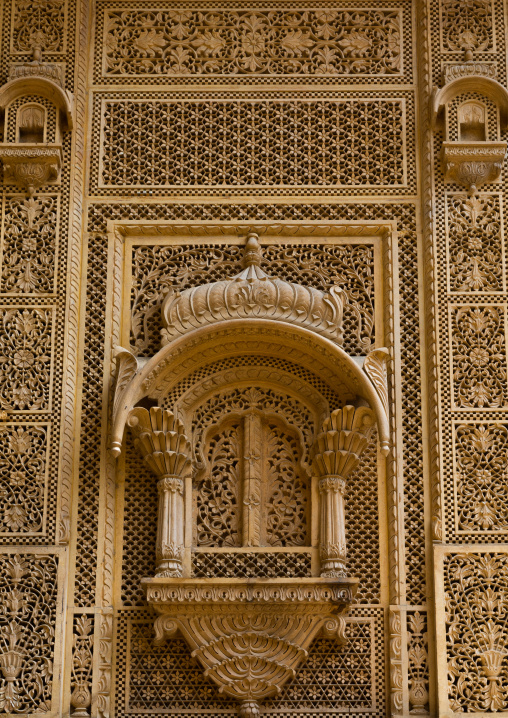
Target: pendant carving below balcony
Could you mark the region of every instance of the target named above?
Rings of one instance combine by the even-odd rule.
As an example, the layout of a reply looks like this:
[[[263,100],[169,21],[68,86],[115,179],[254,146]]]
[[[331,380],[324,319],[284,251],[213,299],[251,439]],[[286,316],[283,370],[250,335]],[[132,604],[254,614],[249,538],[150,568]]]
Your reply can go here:
[[[58,180],[62,162],[62,151],[60,145],[18,144],[12,144],[2,143],[0,147],[0,158],[4,166],[5,181],[10,183],[19,184],[28,189],[30,193],[42,185]]]
[[[453,182],[465,186],[470,194],[474,194],[479,186],[498,181],[506,154],[507,142],[444,142],[442,150],[442,160],[445,177],[445,182]]]
[[[259,702],[279,692],[307,656],[308,648],[319,632],[343,640],[344,621],[340,617],[349,609],[359,579],[351,578],[332,579],[328,578],[244,580],[218,579],[204,583],[199,579],[147,578],[142,581],[146,591],[148,603],[158,614],[154,627],[158,644],[180,632],[205,670],[205,674],[219,686],[219,691],[239,701],[240,716],[255,716],[259,714]]]

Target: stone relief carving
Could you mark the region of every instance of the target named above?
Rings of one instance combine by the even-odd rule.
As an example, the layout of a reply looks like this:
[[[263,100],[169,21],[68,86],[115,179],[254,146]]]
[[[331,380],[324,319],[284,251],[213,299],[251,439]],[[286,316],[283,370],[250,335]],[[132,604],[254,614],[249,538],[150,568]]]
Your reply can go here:
[[[61,53],[65,47],[66,9],[66,0],[14,0],[13,5],[14,12],[13,25],[13,33],[11,37],[12,51],[18,54],[30,54],[38,61],[43,50],[48,53]]]
[[[383,406],[386,415],[389,416],[388,372],[387,363],[389,360],[389,351],[385,347],[371,351],[365,358],[364,365],[364,370],[375,387]]]
[[[484,531],[508,531],[508,460],[507,456],[508,438],[508,429],[504,424],[475,423],[455,424],[454,434],[455,482],[457,520],[458,530],[477,532]]]
[[[73,646],[72,680],[70,701],[73,709],[72,714],[73,718],[88,718],[92,698],[90,688],[92,673],[94,616],[83,614],[74,617]]]
[[[369,351],[375,339],[374,322],[375,295],[374,290],[373,249],[368,245],[313,245],[307,243],[303,246],[263,245],[262,267],[268,275],[311,286],[326,292],[333,284],[340,284],[347,296],[347,301],[344,307],[344,325],[349,331],[345,332],[344,346],[349,353],[360,354]],[[140,245],[133,249],[133,282],[131,292],[131,350],[142,357],[152,354],[160,347],[157,342],[160,317],[160,307],[166,292],[170,289],[177,291],[205,283],[211,272],[217,279],[229,277],[241,270],[242,247],[232,245],[225,247],[218,245],[211,250],[189,245]]]
[[[332,287],[328,293],[270,277],[261,269],[261,255],[257,235],[249,235],[247,239],[243,271],[229,280],[200,286],[180,292],[169,291],[162,305],[163,329],[161,333],[162,347],[192,329],[230,319],[241,319],[251,316],[287,323],[296,323],[328,337],[341,345],[343,338],[342,331],[343,309],[346,297],[341,287]]]
[[[508,556],[504,554],[486,553],[468,553],[444,556],[444,578],[446,609],[446,648],[448,659],[449,684],[448,688],[449,706],[452,711],[459,713],[493,713],[506,710],[508,703],[506,688],[508,673],[506,657],[508,653],[507,612],[506,588],[508,576]]]
[[[28,714],[49,713],[52,709],[52,690],[58,581],[58,558],[52,555],[2,554],[0,561],[0,710],[7,714]]]
[[[454,402],[457,407],[469,409],[478,408],[497,408],[505,405],[507,393],[506,382],[505,311],[502,306],[466,305],[451,308],[451,341],[453,372],[453,390]]]
[[[444,63],[443,78],[445,84],[457,79],[471,75],[487,77],[493,79],[497,79],[497,67],[496,63],[488,62],[465,62],[461,63]]]
[[[396,75],[401,72],[401,13],[396,9],[364,8],[353,11],[327,8],[313,10],[278,9],[221,10],[161,9],[155,10],[107,10],[105,16],[106,38],[104,49],[104,74],[119,76],[174,75],[180,76],[249,75]]]
[[[423,612],[416,611],[407,614],[408,629],[407,633],[408,651],[409,700],[411,708],[411,714],[418,715],[429,715],[428,703],[429,699],[429,680],[427,614]]]
[[[3,408],[16,411],[46,411],[50,408],[51,370],[54,308],[36,306],[38,307],[4,307],[0,309],[0,404]]]
[[[3,236],[1,286],[1,291],[17,294],[42,294],[51,293],[55,290],[59,213],[59,201],[57,196],[38,195],[29,198],[11,197],[6,199],[6,207],[3,226]]]
[[[303,546],[308,540],[308,525],[309,482],[305,470],[301,464],[304,451],[301,434],[283,419],[285,411],[273,412],[273,396],[255,389],[245,393],[255,394],[253,403],[263,406],[263,393],[272,399],[272,407],[257,408],[251,407],[240,413],[234,406],[230,406],[226,395],[220,404],[221,416],[230,411],[231,419],[208,430],[203,452],[203,468],[197,472],[195,497],[197,524],[195,528],[197,546]]]
[[[463,195],[447,195],[447,217],[449,265],[449,278],[450,292],[501,292],[504,288],[503,258],[504,254],[500,199],[499,195],[479,194],[471,198]]]
[[[2,511],[0,515],[0,534],[23,534],[44,533],[46,514],[46,497],[48,473],[48,457],[49,425],[10,424],[6,426],[0,424],[0,496],[2,500]]]
[[[441,44],[443,52],[464,52],[466,60],[471,60],[474,53],[494,51],[493,16],[493,6],[491,0],[473,0],[467,3],[463,3],[458,0],[440,0],[441,30]]]

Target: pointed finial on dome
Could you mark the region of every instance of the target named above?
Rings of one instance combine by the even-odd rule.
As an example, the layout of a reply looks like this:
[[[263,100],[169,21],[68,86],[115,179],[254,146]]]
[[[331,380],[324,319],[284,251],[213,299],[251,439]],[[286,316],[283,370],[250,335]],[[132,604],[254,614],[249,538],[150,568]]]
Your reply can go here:
[[[261,248],[258,239],[258,234],[251,232],[247,235],[247,239],[244,252],[243,263],[243,267],[246,268],[253,266],[259,267],[261,263]]]

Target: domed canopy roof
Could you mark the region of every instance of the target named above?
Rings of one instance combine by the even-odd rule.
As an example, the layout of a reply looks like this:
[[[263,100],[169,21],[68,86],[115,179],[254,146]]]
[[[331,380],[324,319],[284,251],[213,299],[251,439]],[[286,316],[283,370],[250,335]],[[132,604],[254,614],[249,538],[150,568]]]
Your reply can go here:
[[[304,286],[268,276],[261,268],[261,250],[256,235],[249,234],[245,248],[243,271],[232,278],[202,285],[179,292],[173,290],[166,296],[162,308],[163,327],[162,334],[162,346],[167,345],[176,338],[202,326],[233,319],[268,319],[300,326],[325,336],[341,346],[343,342],[343,309],[347,299],[345,292],[338,286],[332,287],[329,292],[323,292],[312,287]]]

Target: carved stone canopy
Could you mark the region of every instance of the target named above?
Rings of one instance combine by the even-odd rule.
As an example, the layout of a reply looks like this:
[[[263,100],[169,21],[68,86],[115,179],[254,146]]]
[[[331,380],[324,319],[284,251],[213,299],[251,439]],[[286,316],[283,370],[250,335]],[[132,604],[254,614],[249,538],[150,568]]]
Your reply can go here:
[[[250,235],[246,249],[244,271],[230,280],[213,283],[167,296],[162,309],[164,325],[161,350],[150,359],[139,360],[127,350],[117,347],[118,370],[114,401],[111,449],[114,456],[120,455],[126,423],[131,409],[145,397],[156,398],[159,403],[169,387],[200,366],[246,354],[273,357],[291,362],[317,374],[333,385],[345,388],[349,397],[357,397],[367,403],[375,413],[381,450],[385,455],[390,450],[386,363],[389,351],[382,348],[376,349],[364,358],[352,358],[342,348],[342,312],[345,299],[341,289],[337,288],[327,293],[269,277],[259,268],[260,250],[256,237]]]
[[[244,257],[244,270],[232,278],[188,289],[182,292],[170,291],[161,307],[164,327],[162,331],[162,347],[193,329],[230,319],[257,317],[309,328],[342,345],[343,331],[343,307],[347,300],[345,292],[339,287],[333,287],[327,292],[268,276],[261,268],[261,253],[257,237],[251,233],[247,240]]]

